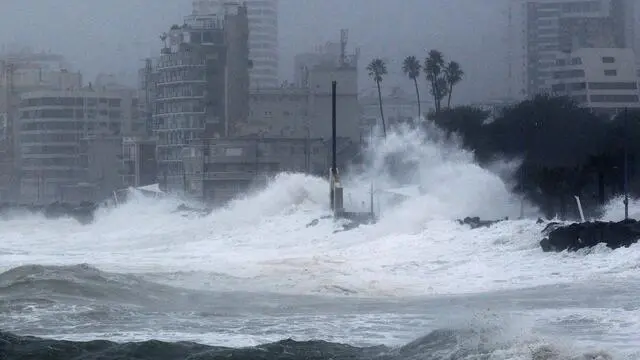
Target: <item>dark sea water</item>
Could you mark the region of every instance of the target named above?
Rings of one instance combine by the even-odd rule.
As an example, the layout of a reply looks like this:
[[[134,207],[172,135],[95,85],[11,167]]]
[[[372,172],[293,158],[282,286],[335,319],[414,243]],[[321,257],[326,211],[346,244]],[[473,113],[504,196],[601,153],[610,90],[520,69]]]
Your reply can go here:
[[[86,341],[99,339],[120,342],[142,341],[153,339],[167,342],[186,341],[207,345],[235,348],[272,344],[268,358],[279,358],[275,349],[279,341],[289,339],[296,340],[283,343],[300,353],[289,358],[303,358],[306,351],[329,351],[321,358],[332,359],[330,346],[345,352],[343,358],[418,359],[533,359],[548,359],[592,359],[595,353],[602,358],[631,359],[640,357],[639,318],[640,314],[639,285],[638,281],[621,281],[617,283],[561,285],[460,296],[420,297],[397,299],[371,299],[348,296],[298,296],[243,292],[212,292],[182,289],[147,281],[138,276],[106,273],[87,265],[58,267],[26,266],[12,269],[0,275],[0,323],[3,331],[19,335],[29,335],[60,340]],[[200,347],[186,349],[177,344],[167,346],[177,351],[176,360],[187,354],[219,352],[217,356],[233,353],[231,349]],[[36,342],[25,345],[28,349],[50,346]],[[4,333],[4,341],[20,342]],[[254,356],[242,349],[242,356]],[[104,346],[103,351],[116,345]]]

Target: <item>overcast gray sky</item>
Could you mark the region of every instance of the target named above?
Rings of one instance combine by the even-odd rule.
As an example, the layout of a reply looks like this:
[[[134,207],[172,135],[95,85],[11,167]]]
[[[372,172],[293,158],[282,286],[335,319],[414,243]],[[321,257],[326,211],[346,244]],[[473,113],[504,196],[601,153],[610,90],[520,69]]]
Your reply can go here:
[[[428,49],[436,48],[441,50],[450,58],[459,61],[466,72],[466,78],[456,94],[458,102],[478,101],[489,98],[503,96],[505,92],[506,57],[504,0],[280,0],[280,76],[284,80],[292,77],[292,58],[295,53],[310,50],[314,45],[339,39],[339,30],[344,27],[350,30],[350,46],[360,46],[362,53],[361,64],[363,68],[371,58],[378,56],[387,59],[390,75],[384,84],[388,87],[397,84],[412,85],[400,75],[401,60],[408,55],[425,56]],[[24,43],[36,50],[48,50],[65,55],[72,64],[86,75],[86,81],[91,81],[98,72],[122,73],[131,78],[146,56],[156,54],[161,44],[158,35],[172,24],[182,22],[182,16],[191,12],[191,0],[0,0],[0,44]],[[362,88],[368,87],[370,81],[363,70],[360,82]]]

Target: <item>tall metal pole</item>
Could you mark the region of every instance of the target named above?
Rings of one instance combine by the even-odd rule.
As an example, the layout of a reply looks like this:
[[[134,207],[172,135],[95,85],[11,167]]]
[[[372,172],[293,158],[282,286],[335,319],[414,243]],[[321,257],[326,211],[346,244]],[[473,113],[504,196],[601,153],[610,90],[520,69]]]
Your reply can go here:
[[[336,96],[337,82],[332,80],[332,171],[334,172],[334,176],[337,172],[337,131],[336,126],[337,128],[336,113]]]
[[[629,175],[628,166],[629,168],[628,161],[628,136],[629,132],[628,125],[628,108],[624,108],[624,127],[625,131],[624,140],[624,196],[625,216],[625,220],[628,220],[629,216]]]

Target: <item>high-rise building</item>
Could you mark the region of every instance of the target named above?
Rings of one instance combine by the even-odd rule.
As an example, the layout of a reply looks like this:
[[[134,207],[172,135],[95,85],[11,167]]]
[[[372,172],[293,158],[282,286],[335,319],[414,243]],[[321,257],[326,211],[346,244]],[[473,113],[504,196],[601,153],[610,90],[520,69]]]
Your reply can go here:
[[[635,48],[638,44],[635,38],[634,19],[634,0],[511,0],[518,4],[517,9],[522,11],[522,30],[524,45],[522,60],[525,71],[525,92],[530,96],[549,89],[549,82],[553,76],[552,68],[556,65],[556,61],[562,54],[583,48]]]
[[[24,202],[45,204],[66,199],[69,194],[64,191],[90,179],[101,179],[111,174],[119,175],[113,168],[96,169],[99,174],[89,174],[90,165],[101,165],[82,157],[84,152],[82,146],[87,144],[87,140],[97,136],[113,138],[112,142],[122,148],[121,139],[124,134],[136,133],[133,128],[137,122],[137,99],[133,90],[129,89],[110,90],[106,89],[83,88],[68,90],[39,90],[21,94],[18,115],[20,121],[18,143],[20,150],[20,200]],[[106,156],[111,155],[115,160],[117,154],[104,151],[97,151]],[[105,188],[105,184],[101,182],[99,187]],[[117,188],[117,182],[109,185]]]
[[[278,0],[245,0],[241,2],[246,5],[248,10],[249,28],[249,52],[252,63],[252,67],[250,71],[250,87],[254,89],[257,88],[270,88],[277,87],[279,83],[278,68],[279,64],[278,45]],[[238,2],[231,2],[227,0],[193,0],[193,14],[204,15],[219,13],[224,6],[237,6]]]
[[[565,58],[559,58],[553,68],[553,78],[550,82],[552,93],[568,96],[579,103],[590,108],[596,112],[608,116],[614,116],[625,108],[640,108],[640,102],[638,88],[638,80],[636,74],[636,57],[633,50],[629,48],[582,48],[565,54]]]
[[[37,53],[25,50],[12,53],[0,54],[0,61],[0,201],[18,201],[19,187],[19,171],[20,155],[18,138],[19,134],[19,122],[18,111],[21,93],[42,89],[57,90],[68,90],[81,88],[82,78],[80,73],[70,71],[69,65],[62,55],[47,53]]]
[[[171,191],[182,191],[184,187],[184,171],[181,152],[192,140],[204,138],[219,138],[233,135],[237,126],[246,120],[248,113],[249,79],[248,20],[246,6],[228,5],[217,13],[203,15],[196,13],[186,17],[183,26],[174,25],[162,38],[166,43],[154,68],[149,85],[153,87],[153,130],[158,139],[157,147],[159,182],[163,189]]]

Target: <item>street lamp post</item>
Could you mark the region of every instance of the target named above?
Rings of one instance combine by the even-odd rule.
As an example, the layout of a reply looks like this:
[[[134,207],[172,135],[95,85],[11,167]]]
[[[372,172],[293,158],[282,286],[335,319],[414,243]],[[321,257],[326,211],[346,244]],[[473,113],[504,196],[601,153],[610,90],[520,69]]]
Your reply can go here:
[[[625,216],[625,220],[628,220],[629,216],[629,173],[628,166],[629,168],[628,161],[628,136],[629,132],[628,125],[628,108],[624,108],[624,127],[625,131],[624,138],[624,196]]]

